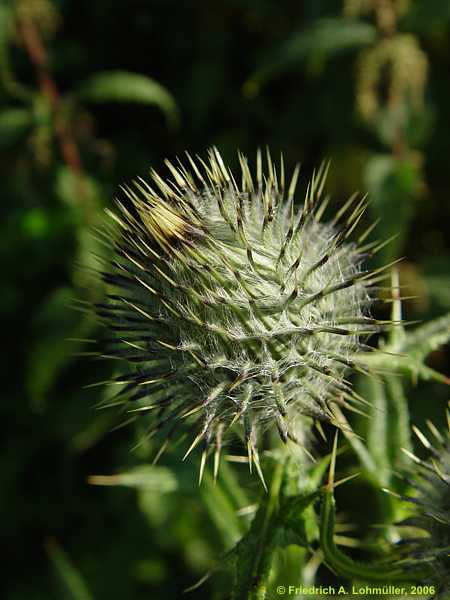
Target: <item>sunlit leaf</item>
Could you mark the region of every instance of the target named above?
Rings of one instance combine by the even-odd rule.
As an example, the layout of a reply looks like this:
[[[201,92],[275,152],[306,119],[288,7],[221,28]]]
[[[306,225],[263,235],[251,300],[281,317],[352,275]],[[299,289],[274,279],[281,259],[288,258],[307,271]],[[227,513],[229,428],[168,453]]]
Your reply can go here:
[[[90,475],[88,482],[94,485],[109,486],[122,486],[140,489],[154,490],[160,493],[167,493],[175,491],[178,487],[178,483],[176,478],[169,468],[150,465],[141,465],[124,472],[112,475]]]
[[[138,103],[154,105],[160,108],[165,114],[168,121],[171,125],[176,125],[178,121],[178,110],[174,98],[162,85],[145,75],[124,71],[105,71],[96,73],[78,87],[76,94],[83,101],[99,103],[105,102]]]

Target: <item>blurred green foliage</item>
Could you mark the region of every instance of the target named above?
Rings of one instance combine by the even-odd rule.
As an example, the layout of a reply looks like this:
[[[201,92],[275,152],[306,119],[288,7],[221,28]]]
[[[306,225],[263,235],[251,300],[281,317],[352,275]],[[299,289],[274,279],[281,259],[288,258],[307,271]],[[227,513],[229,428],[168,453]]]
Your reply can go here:
[[[410,0],[403,11],[386,15],[357,8],[362,3],[321,0],[238,0],[218,1],[131,0],[125,3],[78,0],[3,0],[0,6],[0,135],[2,302],[4,346],[2,486],[0,506],[3,517],[3,597],[9,600],[60,599],[179,598],[182,590],[202,577],[248,531],[260,487],[237,465],[223,469],[217,487],[207,475],[200,491],[197,487],[197,466],[179,461],[179,449],[165,456],[163,467],[149,467],[156,448],[148,441],[132,451],[137,428],[118,428],[121,416],[95,407],[110,393],[102,387],[84,387],[109,378],[115,366],[91,359],[87,340],[97,335],[96,324],[83,304],[101,298],[102,290],[91,270],[98,266],[94,255],[106,252],[89,232],[102,223],[102,208],[110,206],[119,184],[162,164],[164,157],[200,152],[215,143],[232,164],[238,148],[253,158],[256,148],[269,143],[274,154],[282,150],[288,167],[299,161],[307,175],[326,157],[333,159],[328,188],[337,202],[359,189],[370,192],[372,218],[381,220],[374,233],[381,239],[398,235],[380,254],[380,262],[402,255],[408,258],[399,266],[404,295],[418,296],[404,304],[406,319],[428,320],[450,310],[450,204],[449,200],[450,112],[450,14],[448,0]],[[399,386],[397,376],[384,383],[358,383],[362,393],[376,405],[400,406],[407,397],[413,422],[421,424],[426,417],[439,424],[447,391],[437,383]],[[373,501],[373,521],[386,515],[386,500],[376,500],[367,480],[337,495],[360,529],[373,536],[365,507]],[[383,483],[387,446],[395,465],[393,435],[410,444],[399,414],[398,432],[385,431],[383,421],[376,422],[367,440]],[[218,572],[193,593],[195,598],[227,598],[228,577]],[[290,555],[280,550],[280,578],[295,585],[295,565],[303,550],[294,547]],[[449,351],[437,344],[426,363],[439,372],[448,372]],[[386,318],[389,309],[380,307],[379,316]],[[332,575],[319,567],[325,582]]]

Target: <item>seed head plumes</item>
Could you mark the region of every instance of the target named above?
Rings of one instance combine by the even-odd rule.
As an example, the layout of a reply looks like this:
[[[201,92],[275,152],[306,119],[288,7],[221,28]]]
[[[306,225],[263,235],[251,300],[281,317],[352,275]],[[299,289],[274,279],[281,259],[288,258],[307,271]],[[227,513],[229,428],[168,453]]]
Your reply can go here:
[[[323,224],[321,218],[327,203],[322,197],[327,168],[324,164],[309,184],[303,204],[294,206],[298,168],[286,186],[283,163],[277,168],[268,154],[265,171],[258,152],[255,178],[251,175],[246,158],[240,154],[239,184],[216,149],[212,149],[206,162],[188,157],[187,167],[166,162],[172,177],[166,181],[153,171],[151,184],[139,179],[125,189],[127,202],[119,202],[116,214],[110,214],[120,229],[120,239],[114,244],[116,255],[113,271],[103,277],[114,288],[107,303],[99,306],[98,312],[115,334],[105,354],[125,359],[137,367],[116,382],[125,384],[120,396],[126,404],[144,413],[151,411],[150,434],[164,430],[165,444],[175,433],[189,431],[192,435],[186,455],[200,443],[203,448],[201,474],[209,451],[214,454],[214,473],[218,468],[223,436],[231,429],[242,435],[251,463],[261,474],[258,455],[259,440],[264,429],[276,428],[283,441],[296,440],[293,425],[297,416],[306,415],[316,420],[334,420],[332,402],[347,406],[359,401],[344,378],[344,370],[356,366],[351,358],[360,348],[358,339],[379,327],[376,321],[366,315],[370,302],[368,289],[379,275],[361,270],[362,258],[377,245],[359,246],[349,240],[367,205],[355,195],[347,201],[331,223]],[[368,231],[358,239],[362,244]]]

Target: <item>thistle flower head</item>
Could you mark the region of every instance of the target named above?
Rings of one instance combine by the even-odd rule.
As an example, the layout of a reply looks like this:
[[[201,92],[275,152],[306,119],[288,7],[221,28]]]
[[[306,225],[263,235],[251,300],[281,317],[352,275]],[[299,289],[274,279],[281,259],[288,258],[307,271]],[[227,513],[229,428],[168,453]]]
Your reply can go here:
[[[206,162],[188,157],[186,165],[166,163],[172,176],[166,181],[153,171],[151,184],[140,179],[125,188],[126,202],[118,202],[116,213],[110,213],[121,233],[114,244],[116,260],[104,279],[112,288],[107,303],[98,306],[98,313],[113,332],[105,354],[125,359],[130,366],[126,375],[115,380],[125,385],[118,397],[144,414],[150,413],[150,434],[163,431],[167,442],[176,432],[191,432],[186,455],[200,443],[203,448],[201,473],[209,452],[214,452],[214,470],[216,474],[223,437],[231,428],[242,435],[251,463],[260,474],[258,451],[260,437],[267,428],[275,428],[283,441],[296,440],[293,424],[298,416],[305,415],[316,420],[334,421],[332,403],[348,406],[358,401],[344,377],[345,370],[355,366],[351,358],[360,348],[359,338],[378,328],[375,320],[368,317],[369,289],[375,279],[374,274],[362,270],[361,264],[368,249],[349,240],[364,211],[366,202],[355,195],[346,202],[330,224],[320,221],[328,201],[322,197],[327,168],[325,164],[314,175],[301,206],[293,204],[299,168],[286,183],[282,159],[278,169],[268,154],[266,169],[258,152],[255,177],[251,173],[246,157],[239,155],[240,171],[238,180],[226,166],[217,150],[212,149]]]
[[[414,428],[416,434],[429,453],[429,459],[423,460],[412,454],[408,453],[413,462],[410,475],[408,479],[415,490],[414,495],[405,499],[414,505],[414,512],[413,517],[405,521],[404,525],[412,525],[423,532],[423,536],[410,540],[406,540],[401,554],[406,553],[406,563],[413,567],[419,563],[428,563],[431,569],[430,583],[435,584],[437,592],[436,598],[450,598],[450,413],[447,411],[447,422],[448,428],[442,432],[437,429],[433,423],[428,422],[429,434],[426,435],[418,429]],[[433,439],[433,444],[428,440]]]

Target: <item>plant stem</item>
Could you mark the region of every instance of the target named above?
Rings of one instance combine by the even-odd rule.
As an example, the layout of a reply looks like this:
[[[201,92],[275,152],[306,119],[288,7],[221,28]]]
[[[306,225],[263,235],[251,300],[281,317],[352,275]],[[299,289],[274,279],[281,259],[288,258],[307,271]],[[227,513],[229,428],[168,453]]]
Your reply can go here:
[[[392,565],[385,563],[364,563],[354,561],[337,547],[334,538],[335,512],[335,503],[332,485],[328,484],[325,490],[321,514],[321,525],[320,540],[325,562],[342,577],[366,581],[385,582],[400,582],[405,583],[425,580],[430,575],[431,571],[428,565],[419,565],[414,569],[405,569],[400,566]]]
[[[86,192],[83,180],[83,167],[81,157],[76,143],[64,118],[61,113],[61,104],[60,95],[56,83],[52,77],[50,70],[48,55],[39,31],[39,29],[32,18],[24,19],[19,23],[21,35],[30,60],[36,70],[38,78],[40,90],[43,96],[46,97],[54,113],[55,133],[60,145],[61,153],[66,164],[76,177],[79,192],[81,197],[84,197]]]
[[[253,562],[252,575],[252,588],[249,593],[248,600],[264,600],[267,596],[267,580],[269,576],[274,548],[271,537],[272,524],[278,511],[279,505],[279,494],[280,490],[287,458],[283,457],[282,461],[276,463],[269,490],[269,494],[263,510],[260,536],[256,554]]]

